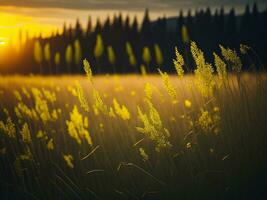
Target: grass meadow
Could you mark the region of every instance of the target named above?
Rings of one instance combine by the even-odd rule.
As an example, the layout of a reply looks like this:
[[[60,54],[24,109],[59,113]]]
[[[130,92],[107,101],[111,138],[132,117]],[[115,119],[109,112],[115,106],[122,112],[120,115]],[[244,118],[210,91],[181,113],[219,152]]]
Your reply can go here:
[[[196,60],[199,71],[183,76],[177,63],[178,76],[163,73],[152,75],[114,75],[92,76],[89,64],[85,62],[86,76],[65,76],[53,77],[31,76],[2,76],[0,80],[0,181],[1,199],[216,199],[264,199],[266,193],[265,189],[267,176],[266,172],[267,128],[266,118],[267,108],[267,76],[265,72],[249,73],[235,72],[222,75],[217,67],[218,75],[213,75],[208,64],[201,62],[201,52]]]

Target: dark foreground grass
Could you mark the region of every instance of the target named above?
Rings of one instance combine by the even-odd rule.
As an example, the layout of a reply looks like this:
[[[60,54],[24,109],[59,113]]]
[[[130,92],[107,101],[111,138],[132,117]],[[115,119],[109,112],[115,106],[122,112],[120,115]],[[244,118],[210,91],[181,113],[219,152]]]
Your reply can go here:
[[[15,138],[10,138],[4,130],[0,129],[0,187],[1,199],[128,199],[266,199],[267,165],[266,158],[267,152],[267,82],[266,75],[254,75],[244,74],[241,78],[239,84],[234,76],[229,78],[227,86],[215,91],[215,95],[207,99],[200,95],[194,85],[194,77],[185,77],[182,81],[172,76],[170,80],[177,90],[178,102],[173,103],[167,94],[158,76],[141,77],[137,76],[107,77],[98,77],[94,78],[95,86],[102,96],[105,104],[112,105],[113,97],[127,107],[131,115],[130,120],[124,120],[119,117],[110,117],[102,114],[96,115],[93,111],[92,89],[88,81],[81,77],[1,77],[0,89],[1,115],[0,121],[5,123],[9,115],[15,125],[16,134]],[[144,85],[148,82],[155,86],[152,101],[159,113],[163,124],[170,132],[169,140],[172,147],[163,149],[159,152],[155,151],[155,144],[145,135],[138,132],[136,127],[143,127],[137,115],[137,105],[145,111],[149,110],[144,100]],[[26,116],[21,118],[15,113],[14,109],[21,101],[30,108],[36,109],[36,100],[31,92],[32,88],[44,89],[56,94],[56,102],[46,100],[49,110],[60,109],[57,119],[44,124],[39,118],[34,120]],[[90,134],[93,142],[92,146],[84,141],[79,145],[68,133],[66,120],[70,120],[70,113],[73,109],[75,104],[81,114],[88,117]],[[189,127],[188,115],[195,124],[202,110],[211,110],[215,107],[220,109],[220,130],[218,134],[205,134]],[[75,80],[78,80],[84,91],[90,110],[86,112],[76,97],[71,94],[71,87],[75,87]],[[22,141],[21,131],[24,123],[28,124],[31,136],[31,142]],[[63,158],[64,155],[72,155],[74,168],[70,167]],[[140,148],[144,149],[149,158],[145,162],[140,153]],[[188,108],[183,104],[186,99],[192,103],[192,107]],[[37,138],[38,130],[46,132],[45,136]],[[53,139],[53,148],[49,150],[48,145],[50,139]],[[9,111],[8,116],[5,109]]]

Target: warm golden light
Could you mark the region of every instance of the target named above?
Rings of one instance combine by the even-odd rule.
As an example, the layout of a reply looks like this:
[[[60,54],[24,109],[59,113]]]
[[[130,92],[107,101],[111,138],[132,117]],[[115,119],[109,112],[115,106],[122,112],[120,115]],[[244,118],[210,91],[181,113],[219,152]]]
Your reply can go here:
[[[8,46],[8,39],[4,37],[0,37],[0,48],[2,48]]]
[[[7,6],[0,6],[0,37],[4,37],[9,39],[8,45],[17,46],[19,41],[25,41],[26,35],[30,37],[35,36],[40,36],[40,32],[43,37],[49,37],[53,31],[59,30],[60,33],[65,22],[69,28],[71,23],[74,27],[76,20],[78,17],[83,27],[86,28],[87,24],[88,16],[91,16],[92,23],[93,27],[98,19],[102,22],[109,16],[119,15],[117,14],[121,13],[125,19],[128,14],[132,19],[136,16],[139,22],[143,19],[144,10],[119,10],[105,9],[97,10],[92,9],[88,10],[60,8],[42,8],[44,7],[36,8],[25,7]],[[151,20],[156,20],[160,16],[174,16],[177,12],[169,12],[167,13],[163,11],[151,11],[150,14]]]
[[[13,13],[12,14],[5,12],[1,12],[0,15],[0,46],[4,46],[8,44],[15,46],[17,46],[19,41],[20,42],[24,42],[27,36],[26,35],[30,36],[28,37],[36,36],[40,34],[44,37],[50,36],[52,31],[53,31],[57,28],[54,25],[46,24],[39,21],[32,17],[17,14]]]
[[[6,45],[6,41],[0,41],[0,46],[5,46]]]

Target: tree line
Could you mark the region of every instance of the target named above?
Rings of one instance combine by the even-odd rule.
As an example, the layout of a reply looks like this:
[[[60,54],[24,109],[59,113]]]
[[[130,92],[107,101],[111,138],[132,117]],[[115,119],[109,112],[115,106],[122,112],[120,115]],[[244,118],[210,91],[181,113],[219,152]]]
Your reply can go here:
[[[182,10],[177,17],[173,18],[160,17],[155,21],[151,21],[149,14],[149,9],[145,11],[144,18],[140,24],[135,16],[132,21],[129,16],[124,17],[120,14],[116,15],[112,18],[108,17],[102,24],[98,19],[94,28],[91,19],[89,16],[87,27],[83,28],[79,20],[76,21],[75,27],[64,25],[62,33],[57,32],[48,38],[37,37],[33,38],[28,38],[21,48],[20,54],[14,63],[16,72],[50,74],[75,74],[83,72],[82,65],[82,60],[85,58],[89,60],[92,66],[94,73],[131,73],[135,72],[139,73],[156,72],[157,68],[170,72],[173,70],[172,61],[175,56],[175,48],[176,46],[186,59],[186,64],[188,71],[192,70],[193,63],[189,53],[189,46],[191,41],[195,41],[205,52],[209,52],[214,49],[218,49],[219,44],[233,48],[238,48],[239,44],[242,43],[252,46],[261,58],[266,57],[267,49],[267,10],[259,12],[256,2],[251,8],[248,4],[243,14],[237,16],[233,7],[229,13],[225,13],[224,8],[217,9],[212,13],[210,8],[195,11],[194,13],[190,10],[185,14]],[[212,61],[212,54],[206,55],[208,60]]]

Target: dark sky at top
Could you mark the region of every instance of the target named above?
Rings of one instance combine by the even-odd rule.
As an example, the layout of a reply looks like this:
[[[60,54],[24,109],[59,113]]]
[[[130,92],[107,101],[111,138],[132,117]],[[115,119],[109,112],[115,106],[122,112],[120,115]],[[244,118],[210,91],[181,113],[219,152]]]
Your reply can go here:
[[[155,10],[160,10],[162,9],[167,10],[171,10],[181,8],[185,9],[192,8],[196,8],[208,6],[213,7],[218,7],[222,5],[226,7],[242,7],[247,3],[252,4],[255,0],[0,0],[0,5],[24,6],[29,7],[43,7],[62,8],[85,9],[90,9],[92,10],[97,9],[120,10],[144,10],[144,8],[149,8]],[[267,0],[256,0],[260,8],[266,8],[267,4]]]

